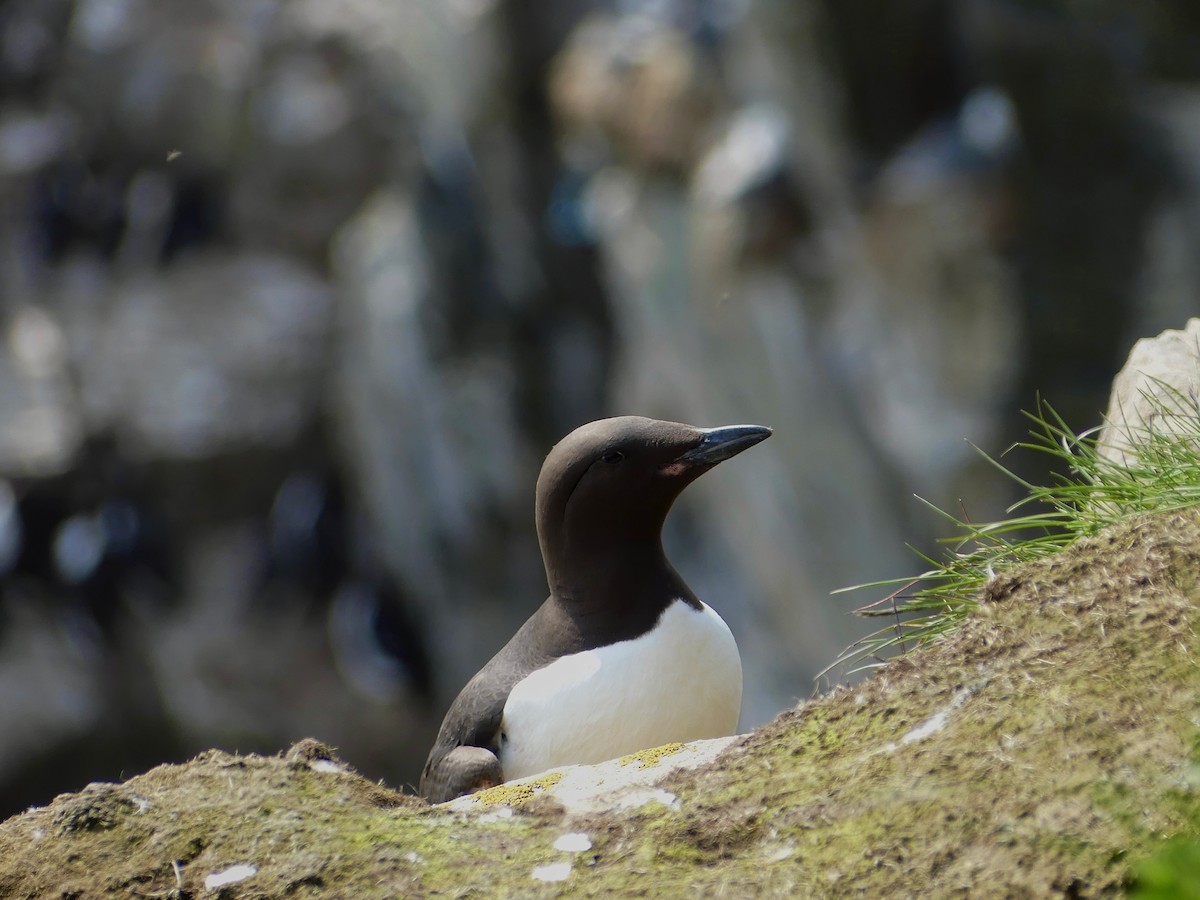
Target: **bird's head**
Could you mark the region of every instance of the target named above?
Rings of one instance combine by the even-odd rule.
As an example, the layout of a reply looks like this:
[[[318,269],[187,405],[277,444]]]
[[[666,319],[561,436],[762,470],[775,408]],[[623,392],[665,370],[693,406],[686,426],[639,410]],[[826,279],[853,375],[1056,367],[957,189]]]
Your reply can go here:
[[[593,566],[617,552],[661,554],[661,528],[673,502],[685,487],[710,468],[771,436],[771,429],[753,424],[706,428],[633,416],[597,420],[578,428],[562,439],[546,457],[537,483],[536,508],[538,535],[552,591],[570,573],[562,570],[574,561]]]

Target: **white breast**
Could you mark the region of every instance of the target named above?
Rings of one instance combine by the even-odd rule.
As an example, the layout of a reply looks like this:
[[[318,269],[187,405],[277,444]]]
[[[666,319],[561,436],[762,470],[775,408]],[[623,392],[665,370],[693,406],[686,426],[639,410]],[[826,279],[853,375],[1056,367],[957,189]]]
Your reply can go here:
[[[654,629],[639,638],[564,657],[519,681],[506,702],[501,729],[500,757],[505,779],[521,778],[563,765],[595,763],[669,742],[724,736],[735,732],[741,703],[742,677],[740,659],[734,638],[724,621],[706,604],[699,611],[678,600],[666,609]]]

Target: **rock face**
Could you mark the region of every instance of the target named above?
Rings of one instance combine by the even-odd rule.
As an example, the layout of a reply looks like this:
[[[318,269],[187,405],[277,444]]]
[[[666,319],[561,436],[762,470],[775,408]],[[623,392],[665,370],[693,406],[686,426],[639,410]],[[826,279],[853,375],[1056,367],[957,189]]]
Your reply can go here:
[[[877,671],[871,679],[790,711],[690,771],[679,770],[639,791],[617,787],[623,771],[703,755],[705,748],[669,747],[594,767],[565,770],[435,807],[361,779],[316,742],[306,742],[281,759],[210,752],[184,765],[162,766],[122,784],[96,784],[0,823],[0,892],[7,896],[101,896],[215,890],[232,897],[284,898],[307,892],[367,898],[474,892],[491,896],[636,895],[679,896],[735,891],[738,896],[1112,895],[1122,890],[1139,861],[1163,845],[1164,836],[1198,827],[1189,780],[1194,772],[1200,612],[1200,513],[1193,511],[1128,521],[1044,561],[1002,573],[986,590],[975,613],[955,633]]]
[[[1200,409],[1200,319],[1193,318],[1180,330],[1167,330],[1155,337],[1139,340],[1132,349],[1125,365],[1115,378],[1099,441],[1105,456],[1126,464],[1134,461],[1128,447],[1153,431],[1160,434],[1196,433]]]

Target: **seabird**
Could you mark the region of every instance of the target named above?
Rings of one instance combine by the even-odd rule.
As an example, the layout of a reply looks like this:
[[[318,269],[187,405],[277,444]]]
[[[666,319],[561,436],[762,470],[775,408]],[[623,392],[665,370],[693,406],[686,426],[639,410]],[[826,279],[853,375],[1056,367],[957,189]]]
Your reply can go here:
[[[421,776],[420,794],[436,803],[562,765],[595,763],[657,745],[733,734],[738,722],[742,684],[740,657],[732,633],[717,613],[696,597],[667,560],[661,542],[661,528],[677,495],[702,473],[772,435],[771,429],[756,424],[705,428],[626,415],[592,422],[571,432],[552,449],[544,463],[536,487],[536,527],[551,595],[494,657],[466,685],[448,710]]]

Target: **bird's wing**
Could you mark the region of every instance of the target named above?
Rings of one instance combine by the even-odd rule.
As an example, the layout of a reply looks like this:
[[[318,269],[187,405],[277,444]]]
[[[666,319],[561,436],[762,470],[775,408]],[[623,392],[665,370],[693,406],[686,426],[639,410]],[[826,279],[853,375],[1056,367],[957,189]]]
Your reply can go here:
[[[549,600],[518,631],[513,637],[464,687],[447,713],[423,771],[419,792],[432,802],[442,802],[504,781],[497,755],[499,733],[505,705],[513,687],[530,673],[574,650],[572,633],[556,621],[557,611]]]
[[[504,781],[497,755],[497,739],[505,703],[513,685],[489,680],[487,666],[464,687],[448,711],[424,768],[419,789],[421,795],[436,804]]]

